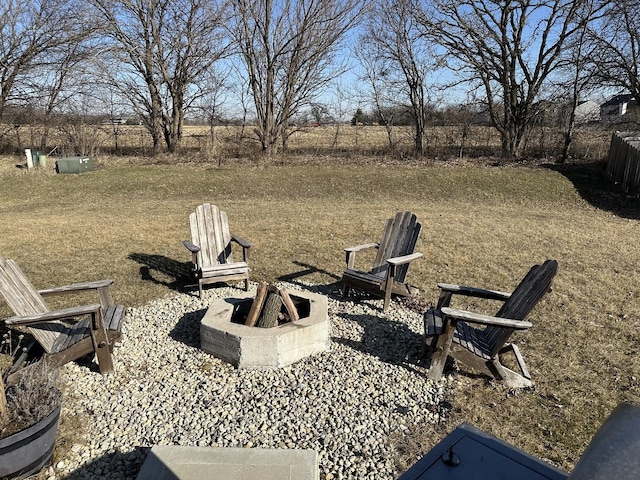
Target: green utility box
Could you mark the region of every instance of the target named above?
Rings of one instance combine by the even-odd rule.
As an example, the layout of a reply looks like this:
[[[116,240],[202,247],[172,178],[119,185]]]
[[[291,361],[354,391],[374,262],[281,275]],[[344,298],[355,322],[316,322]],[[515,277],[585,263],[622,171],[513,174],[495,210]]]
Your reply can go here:
[[[76,156],[74,157],[67,157],[61,158],[56,161],[56,172],[59,174],[77,174],[93,170],[93,163],[91,157],[83,156]]]

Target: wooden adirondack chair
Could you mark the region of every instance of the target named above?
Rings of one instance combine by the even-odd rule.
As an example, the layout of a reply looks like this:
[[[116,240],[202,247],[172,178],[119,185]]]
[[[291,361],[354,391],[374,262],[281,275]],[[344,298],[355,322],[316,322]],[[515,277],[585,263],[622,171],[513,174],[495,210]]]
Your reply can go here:
[[[426,342],[431,345],[431,362],[428,377],[437,381],[441,376],[447,357],[450,356],[465,363],[487,375],[502,381],[514,388],[532,386],[531,376],[516,344],[506,342],[515,330],[526,330],[532,326],[525,318],[549,289],[559,266],[555,260],[547,260],[541,265],[534,265],[512,294],[497,291],[447,284],[438,284],[441,294],[436,308],[426,312],[424,318]],[[504,301],[502,306],[495,316],[491,316],[449,308],[453,294]],[[501,363],[499,356],[512,350],[521,374],[509,369]],[[470,326],[477,325],[481,328]]]
[[[187,240],[183,241],[184,246],[192,253],[193,273],[198,281],[199,293],[201,298],[203,293],[202,286],[206,284],[239,280],[244,280],[245,291],[249,289],[249,268],[247,263],[249,259],[251,244],[243,239],[230,234],[227,216],[225,212],[221,211],[217,206],[206,203],[197,207],[195,211],[189,215],[191,234],[191,241]],[[233,262],[231,241],[236,243],[242,247],[243,262]]]
[[[367,291],[375,295],[384,297],[384,312],[388,309],[392,294],[407,296],[412,294],[413,290],[405,281],[410,262],[421,257],[423,253],[413,253],[421,231],[421,225],[413,213],[406,211],[397,213],[394,217],[387,220],[380,242],[345,248],[347,267],[342,277],[343,289],[343,296],[347,297],[351,288]],[[376,247],[378,251],[371,270],[367,272],[354,269],[356,252]]]
[[[115,342],[121,338],[121,331],[125,316],[124,306],[114,304],[110,290],[113,280],[96,281],[40,290],[36,290],[15,261],[0,256],[0,292],[16,315],[5,320],[4,324],[26,326],[52,365],[61,365],[82,357],[93,351],[96,355],[101,374],[114,372],[111,354]],[[96,290],[100,299],[99,303],[51,311],[42,296],[82,291]],[[20,360],[15,366],[19,366]]]

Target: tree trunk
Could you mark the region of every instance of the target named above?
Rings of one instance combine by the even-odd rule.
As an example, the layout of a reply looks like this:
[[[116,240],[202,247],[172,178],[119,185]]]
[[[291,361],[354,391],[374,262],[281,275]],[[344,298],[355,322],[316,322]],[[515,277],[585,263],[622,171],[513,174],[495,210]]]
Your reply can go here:
[[[424,154],[424,141],[423,143],[424,135],[424,123],[418,119],[416,119],[415,134],[414,145],[414,149],[415,153],[422,157]]]
[[[521,157],[522,144],[525,137],[525,131],[519,128],[514,124],[507,125],[505,129],[501,131],[501,157],[504,159],[516,159]]]

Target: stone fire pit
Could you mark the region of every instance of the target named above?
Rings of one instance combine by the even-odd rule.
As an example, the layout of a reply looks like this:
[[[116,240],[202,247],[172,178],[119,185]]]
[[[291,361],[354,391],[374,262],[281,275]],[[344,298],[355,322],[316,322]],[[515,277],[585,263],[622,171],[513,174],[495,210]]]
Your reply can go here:
[[[252,369],[267,369],[280,368],[294,363],[311,355],[327,350],[330,343],[326,296],[298,290],[290,292],[291,299],[296,305],[300,316],[299,320],[282,324],[271,328],[259,328],[243,325],[253,301],[252,294],[241,294],[236,297],[216,299],[211,304],[201,322],[200,333],[201,349],[239,368]]]

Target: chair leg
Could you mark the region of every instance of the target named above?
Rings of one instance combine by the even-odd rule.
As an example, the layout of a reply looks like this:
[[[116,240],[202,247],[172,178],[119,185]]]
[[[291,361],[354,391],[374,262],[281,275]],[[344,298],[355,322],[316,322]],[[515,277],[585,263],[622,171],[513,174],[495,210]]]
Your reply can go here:
[[[496,358],[487,362],[487,365],[493,373],[495,378],[502,381],[511,388],[521,388],[533,386],[533,382],[529,379],[509,369],[500,363]]]
[[[350,291],[350,287],[343,282],[342,295],[345,298],[349,296]]]
[[[385,284],[385,293],[383,309],[384,313],[388,310],[390,303],[395,275],[395,266],[390,264],[388,266],[386,279]]]
[[[248,278],[244,280],[244,289],[245,291],[249,291],[249,280]]]
[[[98,312],[96,313],[92,313],[91,326],[91,337],[95,354],[97,358],[100,371],[101,374],[113,373],[114,369],[113,363],[110,350],[110,347],[102,318],[102,312]]]
[[[495,377],[502,381],[511,388],[518,388],[529,387],[533,385],[530,374],[527,368],[523,358],[518,348],[515,344],[506,344],[493,359],[487,362],[489,369],[493,372]],[[499,355],[509,352],[507,351],[511,351],[513,352],[520,370],[521,374],[511,370],[503,365],[500,361]]]
[[[431,360],[428,374],[428,378],[435,381],[439,380],[441,378],[444,368],[451,346],[456,327],[455,322],[449,321],[444,324],[440,335],[432,341],[432,349]]]
[[[517,345],[513,344],[509,344],[505,347],[510,347],[514,354],[519,367],[521,371],[523,376],[528,379],[531,379],[531,376],[526,365]]]
[[[199,279],[198,282],[199,293],[199,297],[202,298],[203,296],[203,284],[201,279]]]
[[[389,307],[391,298],[391,293],[392,287],[388,286],[385,291],[385,295],[383,308],[383,312],[387,311]]]

